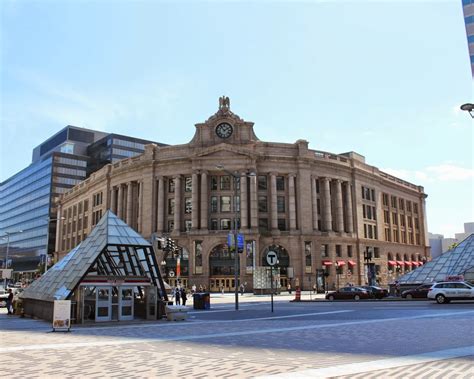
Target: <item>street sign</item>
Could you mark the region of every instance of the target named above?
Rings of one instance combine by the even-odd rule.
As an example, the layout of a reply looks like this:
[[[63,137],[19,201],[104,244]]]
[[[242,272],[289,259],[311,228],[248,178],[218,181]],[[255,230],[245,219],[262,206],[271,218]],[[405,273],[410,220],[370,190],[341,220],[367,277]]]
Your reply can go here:
[[[174,277],[175,275],[174,271],[169,271],[168,276],[170,277]]]
[[[227,237],[227,243],[229,247],[230,248],[234,247],[234,235],[231,233],[229,233]]]
[[[242,234],[238,234],[237,237],[237,246],[239,249],[243,249],[244,247],[244,235]]]
[[[274,266],[277,262],[277,253],[274,251],[269,251],[266,256],[267,263],[271,266]]]
[[[0,269],[0,279],[11,279],[11,274],[12,276],[13,269]]]

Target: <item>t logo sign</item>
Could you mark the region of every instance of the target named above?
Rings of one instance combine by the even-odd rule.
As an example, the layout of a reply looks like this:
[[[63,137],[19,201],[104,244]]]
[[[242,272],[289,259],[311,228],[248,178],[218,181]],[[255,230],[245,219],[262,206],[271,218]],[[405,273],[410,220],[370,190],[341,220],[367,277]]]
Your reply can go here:
[[[274,266],[277,262],[277,253],[273,251],[269,251],[266,256],[267,263],[271,266]]]

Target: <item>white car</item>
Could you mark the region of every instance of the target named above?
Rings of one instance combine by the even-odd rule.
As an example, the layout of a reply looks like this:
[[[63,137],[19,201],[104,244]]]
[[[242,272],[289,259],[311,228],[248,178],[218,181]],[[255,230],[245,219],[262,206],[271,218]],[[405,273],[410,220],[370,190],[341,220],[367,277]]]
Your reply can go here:
[[[447,303],[452,300],[474,300],[474,288],[472,285],[465,282],[440,282],[433,285],[430,289],[428,293],[428,298],[431,299],[436,300],[438,304]]]

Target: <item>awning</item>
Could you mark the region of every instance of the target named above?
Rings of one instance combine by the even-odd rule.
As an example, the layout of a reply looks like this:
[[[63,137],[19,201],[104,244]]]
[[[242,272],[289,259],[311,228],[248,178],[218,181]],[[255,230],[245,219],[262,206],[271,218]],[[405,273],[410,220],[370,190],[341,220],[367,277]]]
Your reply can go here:
[[[336,264],[339,268],[340,267],[345,265],[345,261],[339,260],[337,262],[336,260]]]
[[[332,265],[334,263],[331,261],[325,260],[321,262],[323,263],[321,264],[328,266]]]
[[[356,264],[357,263],[351,260],[349,260],[348,263],[350,266],[355,266]]]
[[[403,266],[404,265],[404,261],[396,261],[397,265]]]
[[[395,261],[389,260],[388,263],[389,266],[396,266],[397,264],[397,262]]]
[[[405,266],[410,266],[411,267],[412,266],[412,262],[408,261],[404,261]]]

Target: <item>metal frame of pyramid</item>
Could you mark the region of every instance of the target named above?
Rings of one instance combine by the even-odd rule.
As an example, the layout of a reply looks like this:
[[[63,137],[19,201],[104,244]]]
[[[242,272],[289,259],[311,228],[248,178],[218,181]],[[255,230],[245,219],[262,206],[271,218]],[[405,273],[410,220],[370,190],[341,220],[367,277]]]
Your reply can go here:
[[[464,275],[466,281],[474,281],[474,234],[471,234],[453,249],[444,253],[438,257],[418,268],[398,278],[399,283],[403,284],[408,283],[412,284],[419,283],[429,283],[442,281],[446,280],[446,276],[451,276]]]
[[[136,276],[148,278],[152,286],[158,287],[158,297],[163,300],[168,300],[163,281],[152,245],[109,210],[108,210],[100,220],[85,240],[68,253],[63,259],[56,264],[44,275],[32,283],[22,294],[22,299],[32,299],[50,302],[68,299],[77,287],[84,279],[88,275],[111,277],[119,277]]]

